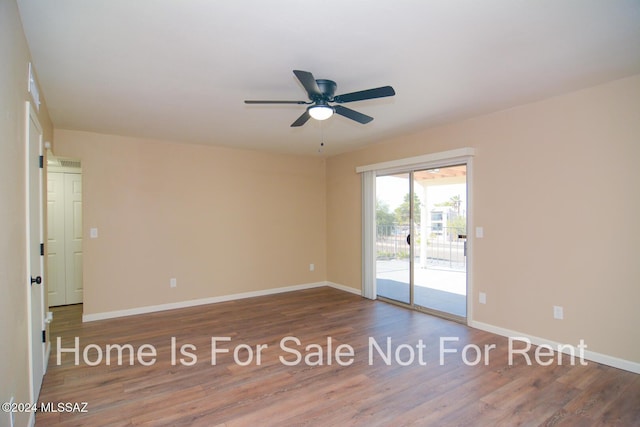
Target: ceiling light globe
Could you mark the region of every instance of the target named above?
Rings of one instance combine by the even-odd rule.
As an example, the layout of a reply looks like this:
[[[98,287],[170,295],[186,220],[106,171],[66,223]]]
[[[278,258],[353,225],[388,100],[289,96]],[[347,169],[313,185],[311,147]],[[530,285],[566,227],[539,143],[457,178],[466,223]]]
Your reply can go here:
[[[316,105],[308,108],[308,112],[311,117],[317,120],[325,120],[332,116],[334,112],[333,108],[327,105]]]

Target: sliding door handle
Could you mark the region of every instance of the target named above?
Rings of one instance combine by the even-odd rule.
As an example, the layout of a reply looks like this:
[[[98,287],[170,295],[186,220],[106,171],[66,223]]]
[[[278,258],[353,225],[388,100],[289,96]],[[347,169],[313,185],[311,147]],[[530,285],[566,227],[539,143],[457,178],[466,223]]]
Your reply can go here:
[[[33,275],[30,280],[32,285],[35,283],[37,284],[41,284],[42,283],[42,279],[40,275],[34,278]]]

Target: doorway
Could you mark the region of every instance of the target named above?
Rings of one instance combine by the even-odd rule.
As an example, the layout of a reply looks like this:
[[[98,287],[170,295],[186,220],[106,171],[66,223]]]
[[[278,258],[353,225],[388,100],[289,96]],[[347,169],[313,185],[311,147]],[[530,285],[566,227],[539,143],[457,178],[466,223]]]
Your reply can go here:
[[[80,160],[49,156],[47,160],[47,224],[48,298],[49,306],[56,306],[83,303],[83,281],[82,260],[83,254],[82,245],[83,241],[82,210],[82,172]]]
[[[378,298],[463,322],[467,316],[466,232],[467,228],[467,164],[460,164],[437,168],[417,169],[376,176],[375,248],[376,288]]]

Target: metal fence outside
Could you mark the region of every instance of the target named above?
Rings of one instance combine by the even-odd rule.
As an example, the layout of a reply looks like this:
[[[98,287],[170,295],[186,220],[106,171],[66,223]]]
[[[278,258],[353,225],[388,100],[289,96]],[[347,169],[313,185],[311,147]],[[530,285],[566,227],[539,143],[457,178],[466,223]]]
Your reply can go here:
[[[421,235],[419,226],[415,236],[411,235],[411,243],[415,243],[414,250],[415,261],[425,268],[446,268],[461,271],[466,270],[465,238],[459,238],[459,235],[466,235],[465,229],[461,227],[443,227],[439,230],[429,232],[426,237]],[[378,260],[408,260],[410,247],[406,240],[410,230],[409,224],[392,224],[388,225],[378,225],[376,232],[376,254]]]

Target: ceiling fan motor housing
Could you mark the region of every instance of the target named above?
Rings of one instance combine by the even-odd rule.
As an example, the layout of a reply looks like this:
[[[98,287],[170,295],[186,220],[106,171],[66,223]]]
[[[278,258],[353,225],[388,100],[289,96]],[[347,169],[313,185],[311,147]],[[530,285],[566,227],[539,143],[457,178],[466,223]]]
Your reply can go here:
[[[337,87],[337,85],[334,81],[325,79],[317,79],[316,82],[321,93],[321,95],[317,97],[314,97],[313,101],[322,101],[320,100],[328,101],[332,101]]]

